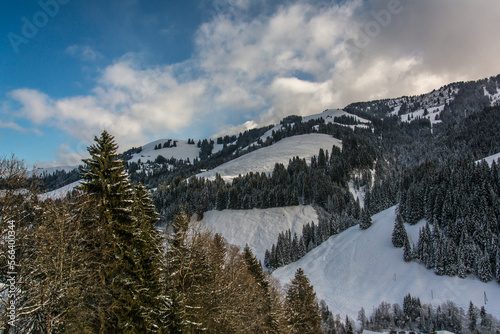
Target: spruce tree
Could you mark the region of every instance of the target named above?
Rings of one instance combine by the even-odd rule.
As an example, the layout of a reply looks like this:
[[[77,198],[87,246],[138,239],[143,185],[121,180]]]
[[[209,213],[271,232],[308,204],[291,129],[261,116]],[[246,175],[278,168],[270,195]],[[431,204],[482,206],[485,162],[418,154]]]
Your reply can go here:
[[[404,256],[404,261],[408,262],[412,260],[413,259],[413,255],[412,248],[409,242],[408,236],[407,236],[405,232],[405,236],[403,243],[404,253],[403,258]]]
[[[190,250],[188,244],[188,240],[189,219],[182,208],[181,211],[175,219],[172,225],[173,233],[167,238],[168,244],[166,256],[166,269],[168,276],[166,282],[167,292],[171,299],[171,312],[165,315],[165,320],[169,333],[183,333],[187,332],[192,322],[188,313],[188,308],[186,304],[186,296],[190,286],[192,272]]]
[[[161,286],[160,277],[161,240],[154,229],[156,217],[143,189],[138,188],[139,194],[137,194],[128,179],[124,164],[118,157],[117,151],[118,147],[113,138],[108,132],[104,131],[99,138],[95,137],[95,144],[88,148],[91,158],[84,160],[85,166],[81,168],[81,176],[83,180],[79,188],[88,198],[88,204],[94,208],[94,213],[86,215],[86,229],[97,235],[89,241],[86,257],[95,264],[96,276],[99,281],[89,282],[89,289],[98,289],[89,301],[88,307],[96,310],[89,321],[94,331],[107,332],[132,332],[151,331],[158,326],[155,315],[160,307]]]
[[[468,317],[469,323],[468,327],[471,332],[474,333],[476,332],[477,327],[478,313],[476,308],[473,304],[471,300],[469,306],[469,307],[467,315]]]
[[[481,252],[479,256],[478,264],[477,273],[478,278],[483,282],[489,282],[492,278],[490,261],[487,252]]]
[[[285,313],[289,329],[289,333],[321,333],[321,317],[318,304],[314,290],[309,280],[300,267],[296,272],[287,290],[285,305]]]
[[[258,310],[255,311],[261,313],[264,320],[263,328],[270,332],[277,332],[278,328],[278,322],[273,311],[272,298],[270,290],[270,286],[269,281],[264,272],[261,265],[256,258],[247,243],[243,251],[243,258],[251,274],[254,278],[256,282],[261,288],[264,299]]]
[[[369,228],[372,224],[372,220],[369,213],[368,209],[362,209],[361,211],[360,228],[363,230],[365,230]]]
[[[392,242],[394,246],[395,247],[399,248],[403,247],[405,242],[405,238],[408,239],[407,235],[402,217],[398,214],[396,218],[394,229],[392,235]]]

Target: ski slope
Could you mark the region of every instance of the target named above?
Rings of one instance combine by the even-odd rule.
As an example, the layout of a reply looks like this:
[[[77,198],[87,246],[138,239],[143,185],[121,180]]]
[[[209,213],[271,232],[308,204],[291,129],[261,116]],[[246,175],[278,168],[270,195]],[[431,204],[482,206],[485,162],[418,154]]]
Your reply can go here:
[[[205,213],[202,222],[203,226],[211,231],[219,233],[230,243],[243,248],[247,242],[254,253],[254,255],[264,264],[265,249],[270,249],[277,241],[278,235],[282,232],[290,229],[292,233],[302,234],[302,225],[313,222],[318,225],[318,217],[316,212],[312,206],[292,206],[288,207],[265,209],[211,211]]]
[[[215,179],[216,174],[220,174],[225,181],[229,181],[241,174],[242,175],[252,172],[258,172],[271,173],[276,163],[281,163],[287,166],[290,159],[297,156],[301,158],[305,158],[308,163],[312,156],[318,155],[320,148],[330,152],[333,146],[341,147],[341,141],[329,135],[323,134],[306,134],[285,138],[272,145],[251,152],[219,166],[209,171],[198,174],[197,176],[209,179]]]
[[[403,259],[403,249],[393,247],[391,237],[395,219],[395,206],[373,216],[373,225],[365,231],[360,230],[359,226],[355,226],[335,236],[313,250],[300,260],[287,266],[277,269],[273,274],[284,285],[290,281],[298,268],[302,268],[309,278],[320,300],[324,299],[333,314],[347,315],[355,320],[358,312],[363,306],[367,311],[379,305],[383,301],[402,304],[404,296],[409,293],[420,298],[423,303],[430,303],[436,306],[450,300],[466,310],[471,300],[478,308],[484,305],[488,313],[492,313],[495,317],[500,318],[500,285],[496,282],[483,283],[473,278],[461,279],[457,277],[437,276],[434,272],[415,262],[406,263]],[[411,242],[417,242],[419,229],[425,222],[413,226],[405,225]],[[485,306],[485,294],[488,299]]]

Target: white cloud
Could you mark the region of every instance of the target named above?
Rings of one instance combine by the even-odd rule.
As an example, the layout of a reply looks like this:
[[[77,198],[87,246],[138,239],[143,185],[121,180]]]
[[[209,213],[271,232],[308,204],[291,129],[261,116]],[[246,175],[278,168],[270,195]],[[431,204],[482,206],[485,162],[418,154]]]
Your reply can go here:
[[[9,129],[25,133],[30,132],[31,132],[39,136],[43,135],[42,134],[42,132],[35,128],[26,128],[12,121],[9,121],[5,122],[1,120],[0,121],[0,128]]]
[[[72,56],[77,57],[83,61],[88,62],[94,62],[100,59],[104,58],[104,56],[99,52],[93,49],[89,46],[70,45],[72,46],[68,46],[65,50],[65,54],[71,55]]]
[[[10,97],[15,100],[22,104],[22,108],[19,111],[21,115],[31,120],[37,124],[41,124],[46,121],[52,116],[53,112],[52,101],[46,94],[39,92],[35,90],[27,89],[19,89],[11,92],[9,94]]]
[[[104,129],[110,131],[117,139],[120,145],[126,147],[143,144],[150,139],[165,135],[166,131],[176,132],[192,123],[196,115],[203,114],[201,102],[206,88],[206,82],[202,80],[194,80],[180,83],[171,73],[169,66],[152,69],[140,69],[128,61],[124,61],[112,65],[105,70],[98,84],[90,95],[53,99],[42,93],[35,90],[25,89],[17,90],[10,93],[10,97],[22,105],[21,114],[37,124],[48,124],[64,130],[74,137],[86,143],[91,142],[94,136],[99,134]]]
[[[54,124],[83,141],[105,128],[116,135],[120,145],[133,146],[160,137],[202,127],[211,128],[215,132],[225,128],[237,130],[277,122],[287,114],[308,115],[328,108],[343,107],[352,102],[423,93],[455,80],[475,79],[500,73],[500,64],[497,59],[500,44],[496,43],[500,20],[494,19],[500,12],[498,0],[482,0],[471,3],[465,0],[421,1],[400,1],[400,10],[367,39],[364,46],[353,50],[353,43],[361,40],[364,28],[378,24],[373,14],[387,9],[389,2],[352,0],[329,5],[304,1],[289,2],[257,15],[249,15],[256,8],[251,1],[241,0],[236,3],[220,0],[217,4],[214,19],[200,26],[195,41],[196,48],[191,59],[174,65],[144,66],[138,57],[127,55],[102,70],[94,88],[88,95],[54,99],[38,91],[22,89],[11,92],[10,97],[22,105],[20,114],[38,124]],[[95,61],[100,55],[90,48],[73,45],[65,51],[69,54]],[[197,134],[187,133],[183,137],[193,137]]]

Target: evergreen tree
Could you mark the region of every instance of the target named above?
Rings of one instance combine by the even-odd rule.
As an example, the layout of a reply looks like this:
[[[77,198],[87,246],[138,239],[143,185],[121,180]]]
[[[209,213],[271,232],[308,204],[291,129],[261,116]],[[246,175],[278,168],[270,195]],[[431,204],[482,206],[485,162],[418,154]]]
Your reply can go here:
[[[395,247],[399,248],[403,247],[405,243],[405,239],[408,239],[406,231],[402,217],[398,214],[396,217],[395,225],[393,230],[392,237],[392,242],[394,246]]]
[[[478,313],[476,307],[472,304],[474,303],[470,302],[468,311],[467,315],[469,322],[468,327],[471,332],[474,333],[476,332],[477,328]]]
[[[147,305],[152,308],[143,314],[148,317],[147,321],[151,322],[154,325],[156,321],[155,315],[156,311],[160,310],[168,302],[168,298],[164,294],[163,284],[164,278],[162,272],[164,265],[164,260],[163,241],[158,232],[156,225],[159,219],[148,193],[144,186],[140,184],[134,186],[135,196],[132,212],[137,221],[137,226],[134,237],[135,254],[135,263],[139,264],[136,269],[136,273],[139,281],[136,285],[136,289],[142,293],[136,297],[142,305]],[[143,306],[141,306],[144,312],[148,309]],[[153,305],[156,309],[152,309]]]
[[[405,234],[406,238],[405,236],[403,246],[404,250],[404,254],[403,256],[405,261],[408,262],[412,260],[413,258],[412,246],[410,245],[409,240],[407,235]]]
[[[168,238],[168,246],[166,256],[166,269],[168,276],[166,282],[167,288],[167,292],[171,299],[171,312],[165,315],[165,320],[169,333],[183,333],[187,332],[193,322],[188,313],[188,305],[186,305],[186,295],[189,287],[192,265],[192,261],[188,244],[188,237],[189,219],[182,208],[181,211],[172,224],[173,232]]]
[[[275,333],[278,331],[279,325],[279,321],[273,309],[273,300],[271,291],[269,281],[264,272],[261,265],[247,244],[246,244],[243,251],[243,258],[251,274],[254,278],[257,284],[261,287],[264,298],[263,302],[257,311],[261,313],[265,323],[260,326],[267,331]]]
[[[301,268],[299,268],[296,272],[287,290],[285,305],[285,312],[289,330],[289,333],[321,333],[321,317],[319,312],[319,308],[315,293],[312,286]]]
[[[357,321],[358,320],[360,322],[361,326],[361,330],[363,330],[368,322],[368,319],[366,315],[365,309],[362,307],[358,313]]]
[[[118,158],[116,142],[110,134],[104,131],[99,138],[95,138],[96,143],[88,148],[91,158],[84,160],[86,166],[81,168],[81,176],[83,180],[79,188],[88,196],[90,205],[94,206],[95,214],[87,217],[87,228],[98,231],[98,239],[89,244],[87,253],[91,255],[96,264],[97,275],[100,279],[92,289],[99,288],[102,296],[93,296],[95,300],[89,301],[98,305],[85,305],[96,310],[91,321],[93,329],[103,332],[133,332],[150,331],[157,327],[155,316],[160,308],[161,284],[160,278],[161,254],[161,241],[155,229],[156,215],[143,188],[137,187],[137,194],[130,183],[123,162]]]
[[[364,230],[369,228],[372,224],[372,220],[369,212],[368,209],[362,209],[361,211],[360,228]]]
[[[490,261],[488,255],[485,251],[485,253],[481,253],[479,256],[478,264],[477,273],[478,278],[483,282],[489,282],[492,278]]]
[[[420,315],[421,307],[421,303],[419,298],[413,297],[409,294],[408,295],[404,297],[403,306],[403,311],[407,318],[408,319],[412,322]]]

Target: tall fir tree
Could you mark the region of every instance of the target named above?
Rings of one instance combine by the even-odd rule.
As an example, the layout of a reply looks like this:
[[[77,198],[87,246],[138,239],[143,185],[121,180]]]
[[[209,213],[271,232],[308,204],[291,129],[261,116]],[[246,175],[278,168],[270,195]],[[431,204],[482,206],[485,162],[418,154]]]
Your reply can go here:
[[[192,260],[188,243],[189,218],[181,207],[181,211],[176,217],[172,225],[173,233],[168,236],[168,244],[166,256],[166,269],[168,276],[166,282],[167,292],[171,299],[171,313],[165,313],[165,321],[169,333],[186,333],[193,329],[191,325],[196,323],[191,320],[192,316],[189,312],[188,305],[186,305],[187,299],[187,293],[190,287],[192,272]]]
[[[490,261],[487,252],[481,252],[479,256],[477,271],[477,277],[483,282],[487,282],[491,281],[492,276],[491,269]]]
[[[467,313],[468,321],[469,321],[468,328],[469,329],[471,333],[476,333],[477,328],[478,312],[477,308],[473,305],[472,301],[470,301],[469,308]]]
[[[296,272],[287,290],[285,305],[285,313],[289,329],[289,333],[321,333],[321,317],[318,304],[314,290],[308,278],[300,267]]]
[[[162,287],[160,279],[161,241],[154,228],[156,217],[144,193],[137,194],[128,179],[124,164],[118,157],[117,151],[118,147],[113,137],[105,130],[99,138],[95,137],[96,143],[88,148],[91,157],[84,160],[85,166],[81,168],[81,176],[83,180],[79,188],[87,197],[90,205],[94,208],[94,212],[86,217],[87,228],[97,232],[97,239],[92,240],[87,247],[87,256],[89,260],[94,261],[97,274],[98,281],[87,283],[96,285],[102,294],[89,300],[93,305],[85,305],[97,311],[91,312],[90,329],[104,333],[113,332],[131,332],[152,331],[158,329],[158,322],[155,316],[161,308]]]
[[[407,239],[408,238],[402,217],[398,214],[396,217],[396,219],[392,235],[392,242],[394,246],[395,247],[399,248],[403,247],[405,243],[405,239]]]
[[[360,227],[363,230],[365,230],[369,228],[372,224],[372,220],[370,214],[370,213],[367,208],[365,208],[361,210]]]

